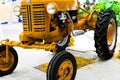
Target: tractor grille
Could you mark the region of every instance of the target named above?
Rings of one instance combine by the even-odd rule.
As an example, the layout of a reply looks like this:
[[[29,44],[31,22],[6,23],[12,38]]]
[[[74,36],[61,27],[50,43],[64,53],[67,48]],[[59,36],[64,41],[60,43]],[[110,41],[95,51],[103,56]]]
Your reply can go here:
[[[24,31],[37,32],[41,32],[42,30],[42,32],[46,30],[45,27],[46,29],[46,18],[45,13],[46,15],[45,8],[44,4],[33,4],[31,5],[22,5],[21,11],[22,13],[23,21]]]
[[[29,25],[27,23],[27,10],[26,12],[27,8],[27,5],[22,5],[21,12],[22,12],[23,24],[23,25],[27,26],[25,25]]]

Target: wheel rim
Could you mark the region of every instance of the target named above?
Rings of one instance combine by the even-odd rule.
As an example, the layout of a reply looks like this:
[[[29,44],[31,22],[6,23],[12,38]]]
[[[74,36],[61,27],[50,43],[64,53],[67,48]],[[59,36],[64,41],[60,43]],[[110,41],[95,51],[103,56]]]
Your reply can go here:
[[[63,61],[58,70],[58,80],[71,80],[71,78],[73,74],[73,65],[71,61],[70,60],[67,60]]]
[[[113,19],[111,19],[109,25],[108,24],[107,35],[107,43],[109,47],[110,51],[111,50],[114,48],[116,35],[116,29],[115,20]]]
[[[14,54],[13,56],[12,52],[9,52],[8,62],[6,62],[6,51],[2,51],[0,54],[0,70],[2,71],[6,71],[10,70],[14,63]]]

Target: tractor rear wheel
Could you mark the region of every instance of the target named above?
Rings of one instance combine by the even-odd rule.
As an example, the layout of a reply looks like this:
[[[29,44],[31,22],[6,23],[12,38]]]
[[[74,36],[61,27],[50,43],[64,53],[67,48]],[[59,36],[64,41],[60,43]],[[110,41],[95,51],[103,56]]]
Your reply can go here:
[[[65,51],[60,51],[62,52],[57,53],[51,60],[48,67],[47,72],[47,80],[74,80],[76,74],[77,66],[76,61],[73,55]]]
[[[96,22],[95,36],[94,35],[95,42],[96,52],[101,59],[106,60],[112,58],[116,45],[117,39],[117,24],[115,14],[113,11],[110,10],[106,10],[102,12],[101,11],[98,17],[97,24]]]
[[[7,75],[13,72],[17,65],[18,61],[18,56],[14,48],[10,47],[9,46],[8,57],[8,61],[6,61],[6,45],[0,45],[0,76],[1,76]]]

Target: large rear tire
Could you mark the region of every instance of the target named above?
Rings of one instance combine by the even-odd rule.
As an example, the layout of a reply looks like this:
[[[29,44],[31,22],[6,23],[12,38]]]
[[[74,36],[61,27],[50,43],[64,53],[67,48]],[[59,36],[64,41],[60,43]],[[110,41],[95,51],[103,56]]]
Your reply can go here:
[[[18,57],[17,53],[14,48],[10,47],[9,48],[8,55],[9,53],[8,58],[8,62],[6,62],[6,45],[1,45],[0,48],[0,76],[4,76],[9,74],[13,72],[15,69],[17,65],[18,61]]]
[[[116,45],[117,39],[117,26],[116,17],[114,12],[110,10],[106,10],[101,12],[100,13],[98,17],[97,24],[96,22],[95,36],[94,35],[95,42],[96,52],[101,59],[106,60],[112,58]]]
[[[57,53],[51,60],[48,67],[47,72],[47,80],[74,80],[76,74],[77,68],[76,60],[75,59],[73,55],[65,51],[60,51],[62,52]]]

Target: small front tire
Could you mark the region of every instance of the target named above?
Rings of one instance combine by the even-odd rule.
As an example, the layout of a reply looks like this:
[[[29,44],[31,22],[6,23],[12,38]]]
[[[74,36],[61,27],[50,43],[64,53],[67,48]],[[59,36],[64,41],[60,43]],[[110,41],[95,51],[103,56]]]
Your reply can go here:
[[[9,48],[8,55],[9,53],[8,58],[8,62],[6,62],[6,45],[0,45],[0,76],[4,76],[9,74],[13,72],[15,69],[17,65],[18,61],[18,57],[17,53],[14,48],[10,47]]]

